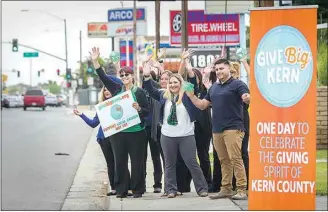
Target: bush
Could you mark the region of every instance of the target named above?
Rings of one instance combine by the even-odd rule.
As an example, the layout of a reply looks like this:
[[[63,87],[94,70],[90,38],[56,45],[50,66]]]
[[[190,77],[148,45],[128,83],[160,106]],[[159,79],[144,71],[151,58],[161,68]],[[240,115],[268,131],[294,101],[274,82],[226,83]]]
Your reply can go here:
[[[321,85],[327,86],[328,84],[327,60],[328,55],[327,54],[328,49],[327,46],[327,42],[324,41],[319,43],[317,59],[318,80],[320,86]]]

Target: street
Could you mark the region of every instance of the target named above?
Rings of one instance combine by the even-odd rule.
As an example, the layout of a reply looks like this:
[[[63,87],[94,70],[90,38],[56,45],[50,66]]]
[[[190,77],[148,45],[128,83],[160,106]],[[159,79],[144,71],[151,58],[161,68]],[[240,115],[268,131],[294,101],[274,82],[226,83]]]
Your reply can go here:
[[[28,109],[26,112],[22,108],[12,109],[2,109],[2,144],[1,153],[2,179],[1,186],[2,210],[60,210],[72,183],[79,164],[91,135],[93,129],[88,126],[79,118],[69,113],[70,110],[66,108],[55,108],[47,107],[45,111],[37,108]],[[55,155],[55,153],[66,153],[70,155]]]

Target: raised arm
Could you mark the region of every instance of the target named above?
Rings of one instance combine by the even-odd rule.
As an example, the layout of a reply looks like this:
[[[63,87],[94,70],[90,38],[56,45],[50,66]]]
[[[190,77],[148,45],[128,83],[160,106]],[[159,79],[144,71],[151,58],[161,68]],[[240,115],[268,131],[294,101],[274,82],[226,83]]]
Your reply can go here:
[[[143,68],[144,79],[143,84],[143,88],[148,91],[148,92],[150,96],[158,101],[160,100],[161,92],[161,91],[153,86],[153,83],[151,83],[150,66],[147,64],[145,64]]]
[[[143,118],[147,116],[148,116],[149,112],[149,104],[147,98],[147,97],[144,90],[140,88],[137,88],[137,90],[135,94],[136,95],[137,103],[139,104],[140,110],[138,112],[140,117]]]
[[[99,63],[98,60],[100,54],[99,49],[94,47],[90,53],[94,68],[96,69],[97,74],[102,82],[103,82],[106,88],[114,95],[118,93],[121,90],[122,86],[120,83],[115,82],[112,78],[108,77],[107,76],[104,70]]]

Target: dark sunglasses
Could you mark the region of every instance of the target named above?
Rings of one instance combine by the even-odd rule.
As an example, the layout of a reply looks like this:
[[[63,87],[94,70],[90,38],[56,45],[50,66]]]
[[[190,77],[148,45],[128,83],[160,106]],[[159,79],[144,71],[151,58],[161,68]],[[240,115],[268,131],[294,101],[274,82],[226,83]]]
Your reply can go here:
[[[127,77],[131,74],[128,73],[124,73],[126,74],[120,74],[120,77],[123,78],[124,76]]]

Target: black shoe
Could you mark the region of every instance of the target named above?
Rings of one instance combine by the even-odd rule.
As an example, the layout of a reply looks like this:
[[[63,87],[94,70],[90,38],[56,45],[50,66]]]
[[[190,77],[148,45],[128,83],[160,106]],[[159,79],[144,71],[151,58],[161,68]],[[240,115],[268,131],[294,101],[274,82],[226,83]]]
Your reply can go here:
[[[218,193],[220,190],[216,188],[211,187],[208,189],[208,193]]]
[[[125,194],[119,194],[115,196],[118,198],[126,198],[128,196]]]
[[[142,196],[142,194],[133,194],[133,198],[141,198]]]
[[[107,192],[107,196],[111,196],[116,195],[116,192],[112,191],[108,193]]]

